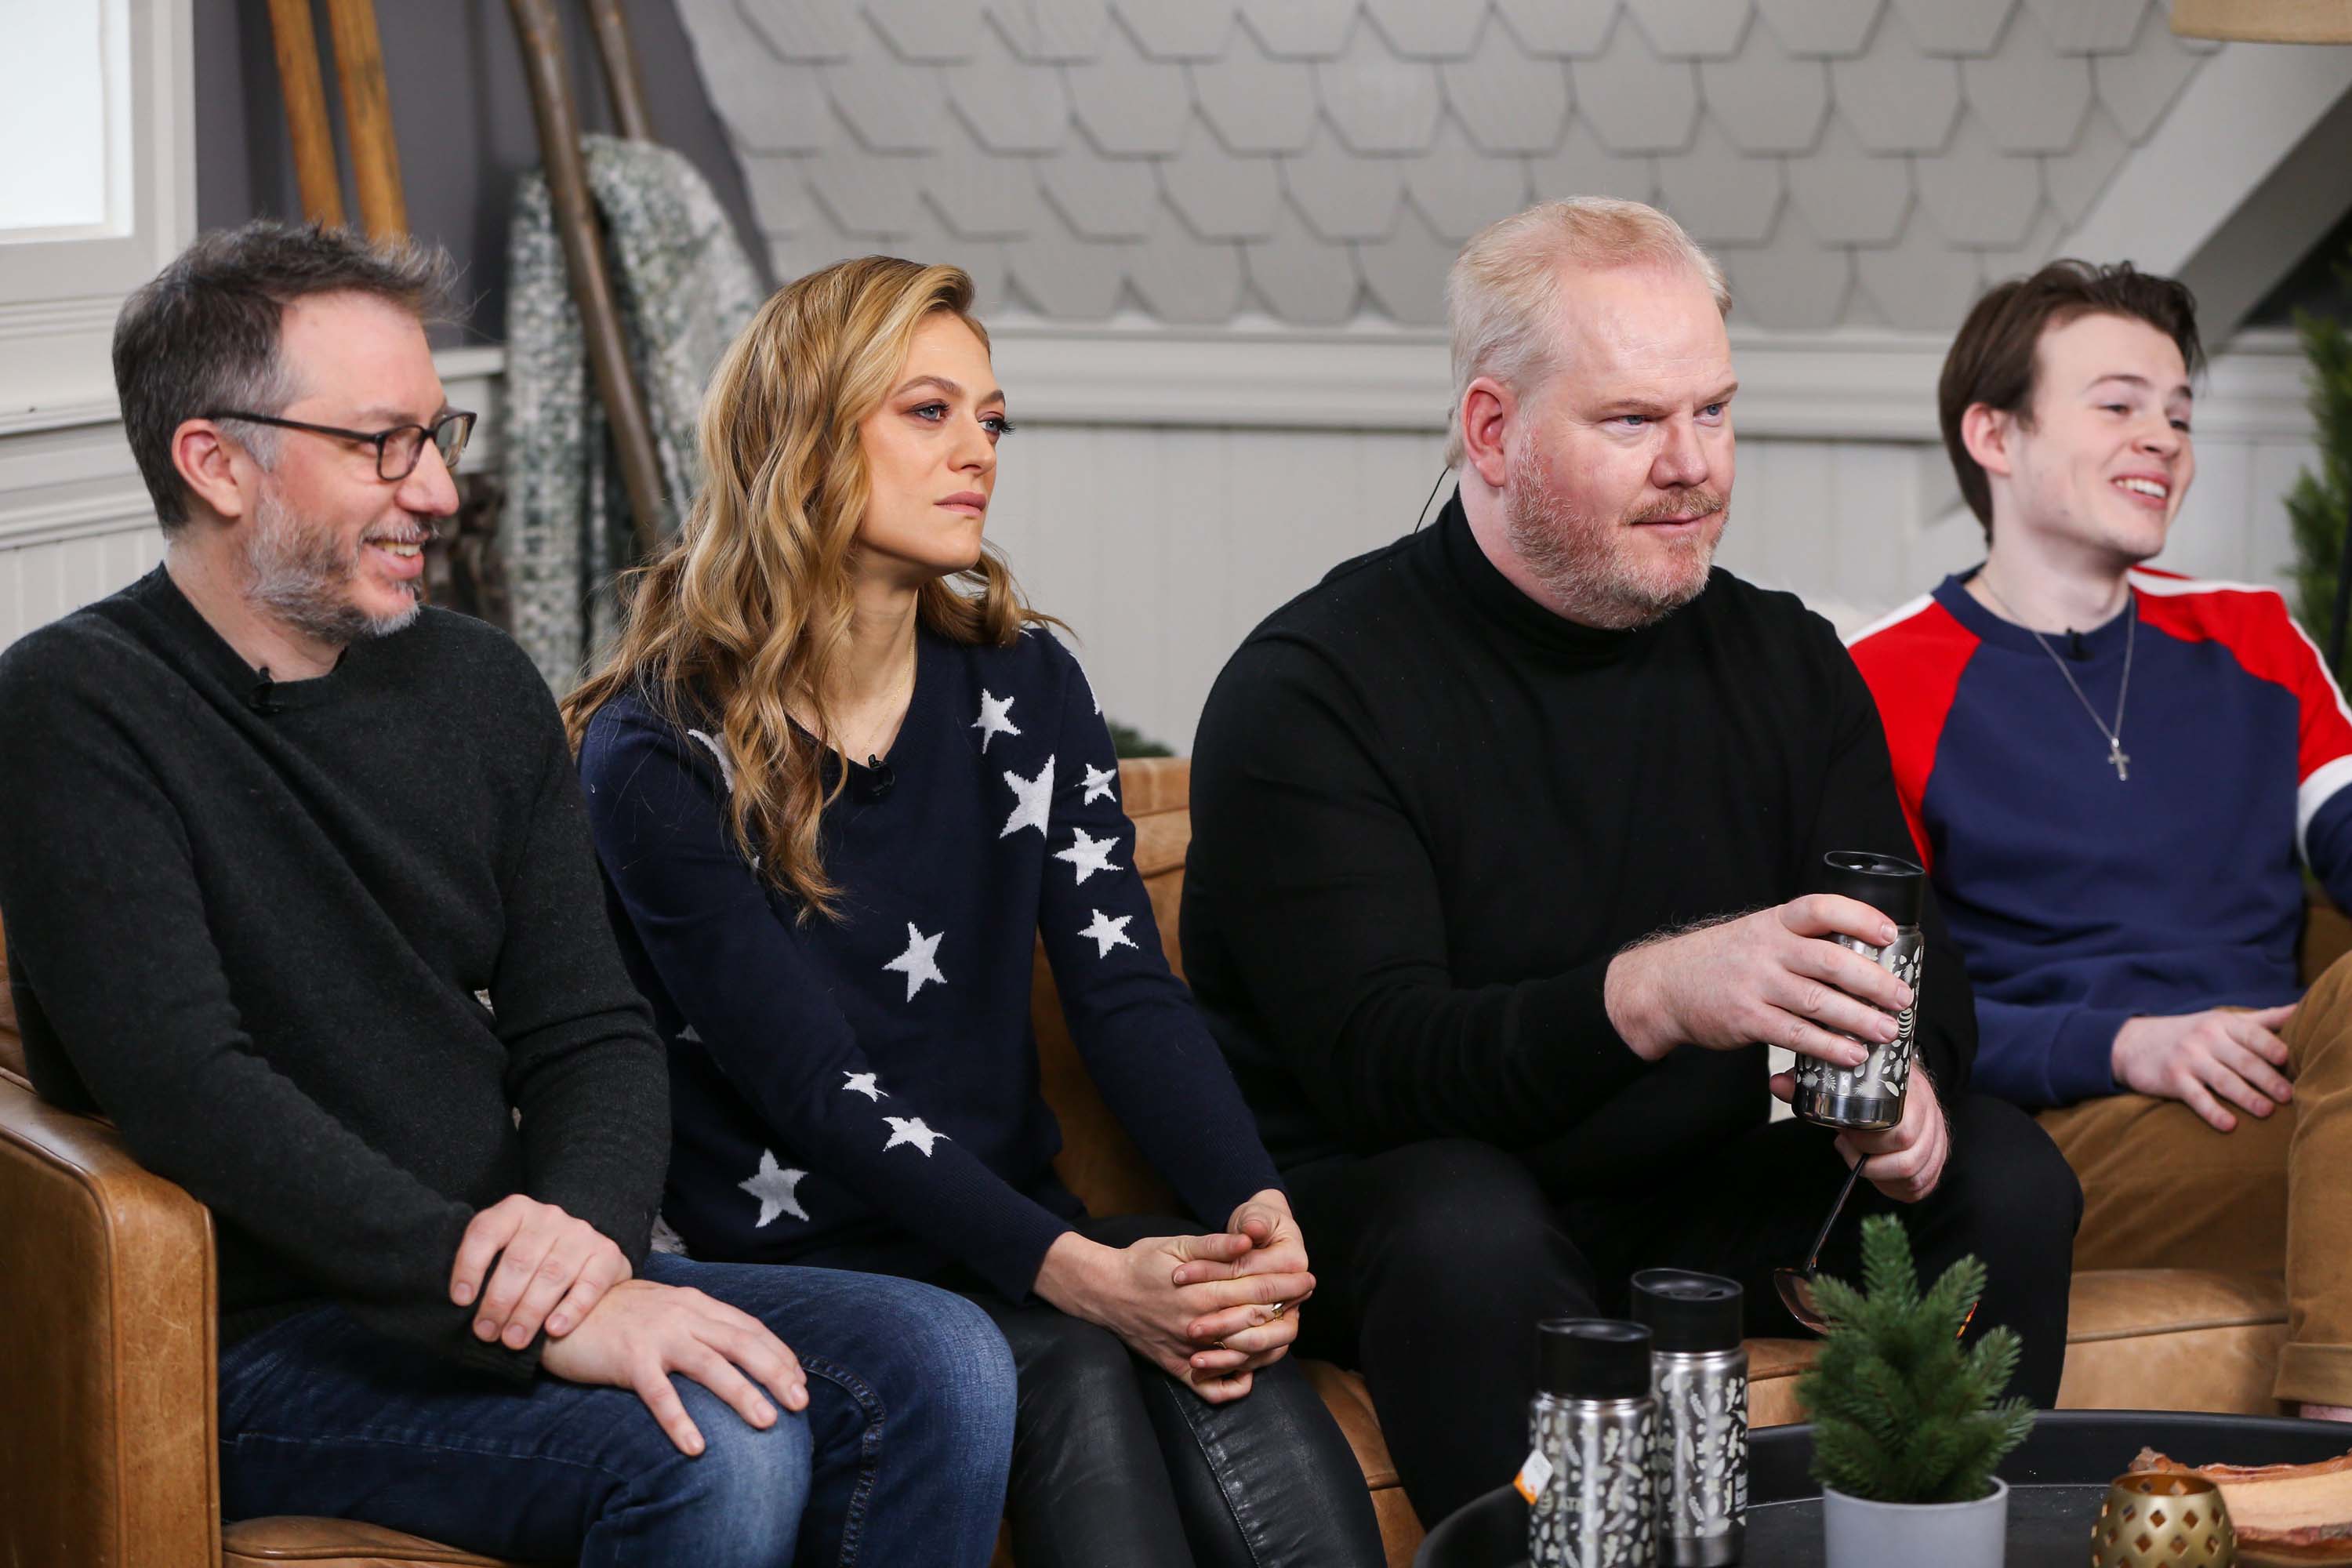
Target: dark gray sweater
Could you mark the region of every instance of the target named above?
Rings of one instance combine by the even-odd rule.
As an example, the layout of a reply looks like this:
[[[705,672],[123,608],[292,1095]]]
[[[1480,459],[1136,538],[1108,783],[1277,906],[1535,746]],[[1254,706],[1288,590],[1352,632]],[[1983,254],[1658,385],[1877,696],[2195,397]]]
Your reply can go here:
[[[127,589],[26,637],[0,657],[0,911],[32,1076],[51,1100],[110,1115],[141,1161],[205,1201],[216,1218],[224,1343],[295,1307],[331,1298],[378,1330],[510,1376],[530,1376],[538,1354],[478,1343],[446,1289],[457,1245],[477,1209],[519,1191],[582,1216],[641,1261],[662,1184],[667,1131],[666,1068],[608,929],[573,769],[551,700],[526,656],[494,628],[434,609],[399,635],[354,646],[326,678],[263,683],[159,569]]]

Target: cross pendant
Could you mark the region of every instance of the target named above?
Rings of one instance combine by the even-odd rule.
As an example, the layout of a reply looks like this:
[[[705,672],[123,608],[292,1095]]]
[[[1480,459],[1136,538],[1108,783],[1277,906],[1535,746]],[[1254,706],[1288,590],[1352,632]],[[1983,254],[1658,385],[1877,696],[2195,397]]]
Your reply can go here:
[[[2116,770],[2119,781],[2127,781],[2129,756],[2121,747],[2119,737],[2110,737],[2110,748],[2108,760]]]

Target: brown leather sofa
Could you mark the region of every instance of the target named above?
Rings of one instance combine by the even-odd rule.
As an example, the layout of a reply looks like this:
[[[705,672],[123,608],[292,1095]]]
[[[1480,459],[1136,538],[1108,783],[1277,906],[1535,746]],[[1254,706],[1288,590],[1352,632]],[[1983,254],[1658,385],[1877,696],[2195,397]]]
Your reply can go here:
[[[5,984],[0,986],[0,1562],[51,1568],[184,1568],[298,1563],[358,1568],[424,1563],[495,1566],[495,1561],[369,1526],[300,1518],[220,1525],[217,1468],[214,1267],[209,1214],[183,1190],[142,1170],[106,1122],[62,1112],[30,1093]],[[2268,1383],[2286,1327],[2279,1279],[2167,1268],[2076,1275],[2062,1406],[2273,1412]],[[1040,959],[1034,1005],[1045,1091],[1066,1131],[1061,1173],[1097,1213],[1171,1209],[1174,1202],[1095,1095],[1064,1026],[1050,976]],[[1121,793],[1139,831],[1138,852],[1172,963],[1189,823],[1187,763],[1164,760],[1124,764]],[[1395,1568],[1407,1564],[1423,1530],[1400,1488],[1368,1392],[1352,1371],[1306,1363],[1360,1460]],[[1793,1381],[1810,1360],[1809,1341],[1752,1341],[1752,1417],[1759,1426],[1799,1419]],[[2306,974],[2352,944],[2352,925],[2322,909],[2306,941]]]

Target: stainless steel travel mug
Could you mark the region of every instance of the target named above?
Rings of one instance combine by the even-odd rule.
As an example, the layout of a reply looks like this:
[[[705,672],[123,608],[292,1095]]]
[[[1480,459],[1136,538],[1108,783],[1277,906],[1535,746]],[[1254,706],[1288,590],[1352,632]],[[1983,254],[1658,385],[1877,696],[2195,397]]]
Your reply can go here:
[[[1857,1068],[1839,1068],[1812,1057],[1797,1058],[1794,1114],[1815,1124],[1843,1130],[1871,1131],[1893,1127],[1900,1121],[1913,1055],[1917,997],[1922,986],[1924,941],[1918,924],[1927,885],[1925,869],[1907,859],[1866,852],[1832,851],[1826,854],[1815,890],[1853,898],[1884,912],[1897,926],[1895,939],[1882,949],[1845,936],[1829,938],[1895,974],[1914,990],[1914,1005],[1896,1016],[1897,1036],[1893,1042],[1856,1041],[1869,1048],[1869,1058]]]
[[[1632,1316],[1652,1331],[1652,1368],[1658,1415],[1652,1458],[1657,1490],[1661,1560],[1666,1568],[1720,1568],[1741,1561],[1748,1489],[1748,1356],[1743,1342],[1743,1291],[1737,1280],[1676,1268],[1649,1268],[1632,1276]]]
[[[1540,1322],[1540,1388],[1530,1408],[1530,1452],[1517,1484],[1531,1504],[1528,1531],[1530,1568],[1655,1568],[1657,1562],[1655,1477],[1652,1467],[1657,1407],[1651,1388],[1651,1333],[1636,1323],[1594,1319],[1559,1319]]]

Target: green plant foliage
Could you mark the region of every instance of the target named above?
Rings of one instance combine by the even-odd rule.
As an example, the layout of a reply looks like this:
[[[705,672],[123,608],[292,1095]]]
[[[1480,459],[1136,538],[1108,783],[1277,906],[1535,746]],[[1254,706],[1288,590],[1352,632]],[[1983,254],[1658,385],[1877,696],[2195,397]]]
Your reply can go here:
[[[2295,328],[2310,368],[2310,405],[2320,462],[2319,471],[2303,470],[2286,499],[2296,552],[2293,591],[2297,616],[2315,642],[2325,648],[2332,627],[2336,578],[2347,545],[2347,521],[2352,521],[2352,331],[2339,320],[2296,311]],[[2352,267],[2339,264],[2336,271],[2347,287],[2352,287]],[[2346,668],[2336,671],[2339,681],[2345,679]]]
[[[1108,725],[1113,741],[1116,758],[1125,759],[1171,756],[1174,754],[1167,746],[1142,734],[1134,728],[1110,721]]]
[[[1815,1303],[1832,1327],[1815,1364],[1801,1380],[1797,1393],[1815,1421],[1813,1478],[1848,1496],[1879,1501],[1929,1504],[1975,1500],[1990,1494],[1994,1468],[2031,1430],[2033,1410],[2021,1397],[1994,1402],[2014,1371],[2021,1346],[2013,1331],[2002,1326],[1985,1333],[1972,1350],[1962,1351],[1958,1336],[1985,1285],[1985,1268],[1975,1257],[1963,1258],[1922,1294],[1906,1235],[1896,1217],[1878,1215],[1864,1221],[1862,1233],[1864,1290],[1826,1276],[1815,1281]]]

